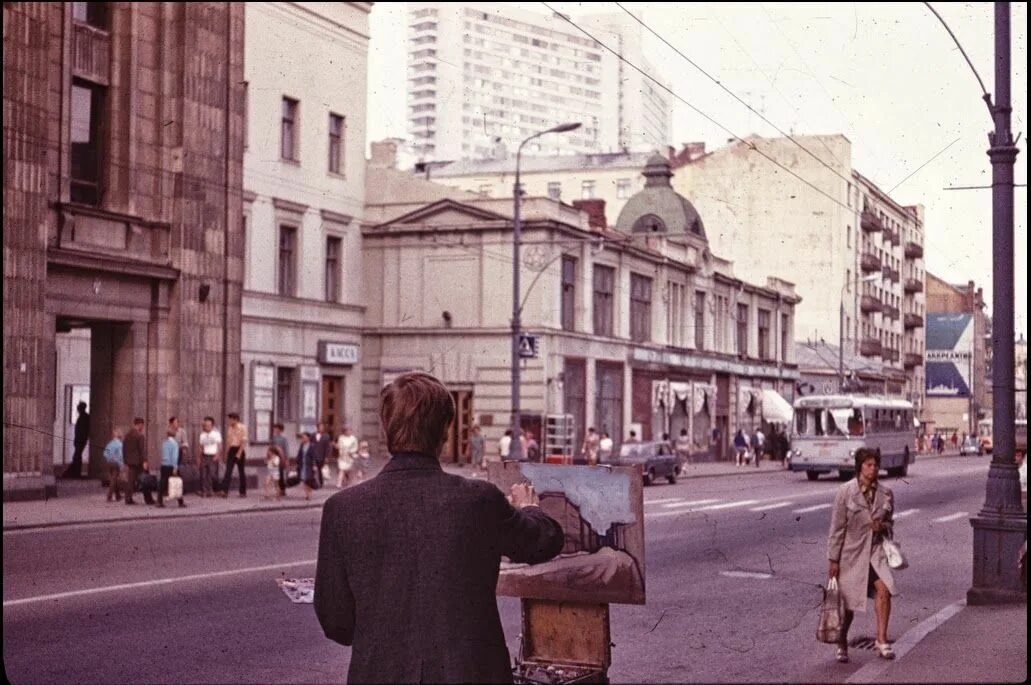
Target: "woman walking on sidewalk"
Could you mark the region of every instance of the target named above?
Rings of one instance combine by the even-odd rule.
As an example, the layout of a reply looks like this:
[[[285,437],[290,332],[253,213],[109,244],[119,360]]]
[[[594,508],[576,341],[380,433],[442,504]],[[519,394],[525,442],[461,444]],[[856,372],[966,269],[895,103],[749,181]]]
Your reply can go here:
[[[877,628],[875,647],[882,659],[894,659],[894,654],[887,637],[892,595],[896,593],[893,577],[881,544],[885,537],[892,537],[894,503],[892,491],[878,482],[881,458],[879,450],[860,448],[855,455],[856,478],[840,486],[834,501],[828,542],[829,578],[837,578],[841,593],[845,601],[845,614],[836,656],[837,662],[848,663],[848,633],[855,611],[866,612],[867,597],[874,599]]]

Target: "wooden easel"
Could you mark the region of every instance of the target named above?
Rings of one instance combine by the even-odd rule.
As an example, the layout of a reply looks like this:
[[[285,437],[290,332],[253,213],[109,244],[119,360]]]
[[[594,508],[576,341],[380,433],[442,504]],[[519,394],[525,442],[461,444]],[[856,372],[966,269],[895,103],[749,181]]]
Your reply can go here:
[[[607,670],[611,663],[609,604],[579,603],[525,598],[521,600],[522,616],[522,642],[520,652],[520,662],[542,668],[567,669],[575,676],[554,682],[608,683]]]

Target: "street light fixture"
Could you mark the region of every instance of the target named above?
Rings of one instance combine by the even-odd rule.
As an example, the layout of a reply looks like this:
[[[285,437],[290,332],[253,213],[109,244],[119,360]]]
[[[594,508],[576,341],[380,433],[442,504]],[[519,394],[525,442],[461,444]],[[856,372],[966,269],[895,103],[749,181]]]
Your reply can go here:
[[[845,309],[844,306],[844,293],[849,284],[847,281],[841,288],[839,303],[839,364],[838,368],[839,392],[844,393],[845,388],[843,354],[845,337],[844,332]],[[881,276],[877,274],[872,274],[862,278],[857,281],[857,285],[861,283],[871,282],[879,279]],[[857,288],[857,295],[860,295]]]
[[[521,331],[520,283],[521,210],[521,155],[523,147],[532,140],[550,133],[562,133],[575,130],[583,126],[580,121],[561,124],[533,134],[522,141],[517,150],[514,190],[513,271],[513,296],[511,353],[512,413],[511,417],[512,435],[509,454],[510,459],[522,459],[520,416],[520,395],[521,373],[519,352]]]

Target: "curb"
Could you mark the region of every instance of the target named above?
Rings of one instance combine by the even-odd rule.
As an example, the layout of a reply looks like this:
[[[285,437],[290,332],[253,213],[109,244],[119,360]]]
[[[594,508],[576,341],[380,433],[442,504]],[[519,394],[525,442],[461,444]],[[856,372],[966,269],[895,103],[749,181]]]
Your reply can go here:
[[[278,507],[258,508],[210,512],[199,511],[195,512],[179,513],[166,512],[149,515],[145,518],[103,518],[69,521],[57,521],[42,523],[3,525],[3,533],[16,531],[37,530],[98,524],[104,524],[128,522],[137,523],[161,520],[200,517],[198,516],[218,517],[242,514],[321,508],[326,500],[307,504],[283,505]],[[678,478],[683,481],[697,479],[736,476],[753,476],[774,473],[792,473],[784,468],[768,469],[742,466],[740,470],[719,473],[682,475]],[[455,473],[445,469],[445,473],[462,476],[468,478],[472,477],[461,473]]]
[[[129,523],[146,523],[151,521],[200,517],[222,517],[242,514],[265,513],[284,511],[322,508],[326,500],[306,504],[284,505],[279,507],[257,508],[212,512],[162,513],[158,513],[142,518],[113,518],[93,519],[74,521],[58,521],[34,524],[16,524],[10,525],[4,524],[3,532],[34,530],[102,524]]]
[[[889,667],[900,660],[926,637],[959,612],[966,607],[966,600],[961,600],[944,608],[934,615],[909,630],[893,643],[893,650],[896,655],[896,659],[891,661],[880,659],[862,666],[844,682],[848,683],[865,684],[877,682],[886,682],[884,675]]]

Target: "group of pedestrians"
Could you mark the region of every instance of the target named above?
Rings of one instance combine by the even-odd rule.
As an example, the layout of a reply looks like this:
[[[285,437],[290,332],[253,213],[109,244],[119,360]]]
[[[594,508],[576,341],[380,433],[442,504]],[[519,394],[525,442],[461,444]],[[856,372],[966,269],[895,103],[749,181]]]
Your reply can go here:
[[[790,442],[786,430],[778,430],[775,426],[770,430],[772,435],[768,436],[757,426],[750,436],[743,429],[739,429],[734,436],[733,443],[735,454],[735,466],[746,466],[751,464],[758,468],[764,455],[770,454],[775,461],[780,461],[783,466],[787,466],[787,460],[790,450]]]
[[[230,413],[224,437],[211,416],[204,417],[194,452],[185,431],[175,416],[170,418],[161,447],[157,474],[152,473],[148,455],[144,419],[137,417],[127,435],[117,426],[103,452],[109,481],[107,502],[123,500],[131,506],[138,491],[145,503],[163,507],[172,478],[195,473],[199,497],[228,497],[235,471],[239,498],[247,497],[246,465],[249,443],[247,427],[236,413]],[[361,481],[371,459],[367,441],[359,441],[346,426],[335,444],[321,421],[315,432],[298,432],[299,448],[295,454],[290,451],[282,423],[274,424],[272,437],[266,453],[266,472],[263,497],[278,499],[286,495],[288,487],[302,483],[306,499],[310,499],[312,491],[323,486],[331,474],[327,462],[335,450],[337,454],[337,487],[342,488]],[[180,507],[187,506],[177,487],[176,498]]]

